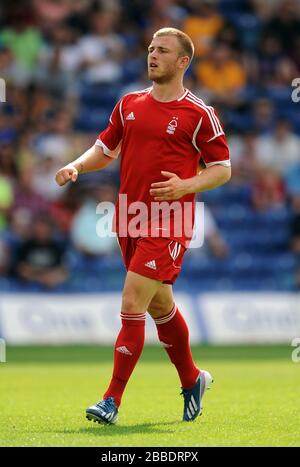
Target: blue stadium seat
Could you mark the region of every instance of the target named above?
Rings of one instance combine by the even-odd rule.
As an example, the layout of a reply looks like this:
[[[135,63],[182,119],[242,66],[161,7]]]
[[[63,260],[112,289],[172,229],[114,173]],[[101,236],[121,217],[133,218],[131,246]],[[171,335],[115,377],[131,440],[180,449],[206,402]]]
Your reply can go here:
[[[87,106],[91,109],[95,107],[98,108],[109,108],[111,111],[119,98],[119,96],[121,91],[122,85],[115,83],[106,85],[105,84],[93,85],[83,84],[80,90],[80,101],[82,106]]]
[[[105,109],[101,109],[97,108],[96,109],[92,109],[88,107],[81,107],[77,118],[75,121],[75,126],[76,130],[85,131],[87,132],[98,133],[103,130],[107,126],[111,112]]]
[[[132,58],[124,63],[123,62],[122,69],[122,82],[125,84],[129,84],[137,80],[138,80],[145,70],[145,60],[138,57],[139,58]]]

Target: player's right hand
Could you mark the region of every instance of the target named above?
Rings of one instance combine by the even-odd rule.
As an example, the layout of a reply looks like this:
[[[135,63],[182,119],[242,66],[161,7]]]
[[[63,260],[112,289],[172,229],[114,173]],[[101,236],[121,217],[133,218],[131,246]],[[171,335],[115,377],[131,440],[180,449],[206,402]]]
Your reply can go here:
[[[55,178],[56,182],[59,186],[63,186],[64,185],[69,181],[75,182],[77,180],[78,176],[78,171],[75,166],[71,165],[67,165],[61,169],[57,172]]]

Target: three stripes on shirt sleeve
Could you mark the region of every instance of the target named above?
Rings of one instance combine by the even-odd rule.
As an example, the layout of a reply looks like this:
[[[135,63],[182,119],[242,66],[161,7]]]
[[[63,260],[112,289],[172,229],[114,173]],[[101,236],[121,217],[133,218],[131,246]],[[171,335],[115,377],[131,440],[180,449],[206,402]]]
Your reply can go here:
[[[222,135],[224,135],[224,132],[222,128],[219,120],[215,113],[215,112],[213,108],[214,107],[206,106],[203,101],[195,96],[191,93],[187,93],[186,100],[196,105],[200,108],[205,111],[210,121],[211,125],[214,135],[207,142],[211,141],[216,138]],[[202,122],[202,117],[196,129],[198,134],[199,130]],[[193,139],[195,140],[196,136],[194,132],[194,136]]]

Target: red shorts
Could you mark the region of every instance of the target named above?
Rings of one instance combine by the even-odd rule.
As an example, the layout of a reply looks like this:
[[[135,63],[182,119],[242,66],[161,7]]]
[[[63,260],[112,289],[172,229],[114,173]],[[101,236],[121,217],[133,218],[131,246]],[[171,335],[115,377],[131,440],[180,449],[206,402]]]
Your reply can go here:
[[[130,237],[118,237],[119,244],[127,271],[131,271],[139,274],[143,276],[169,284],[173,284],[180,272],[184,254],[186,249],[183,245],[169,238],[157,237],[159,238],[145,237],[132,238]]]

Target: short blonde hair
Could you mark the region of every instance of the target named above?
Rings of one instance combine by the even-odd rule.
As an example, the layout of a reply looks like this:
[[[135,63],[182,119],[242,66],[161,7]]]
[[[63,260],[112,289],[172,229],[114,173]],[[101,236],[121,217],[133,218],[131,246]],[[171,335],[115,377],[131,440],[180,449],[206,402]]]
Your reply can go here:
[[[189,64],[190,64],[193,58],[194,54],[194,45],[190,37],[182,31],[178,29],[170,27],[166,27],[160,29],[154,33],[153,38],[157,37],[166,36],[176,36],[180,44],[182,51],[182,55],[187,55],[189,58]]]

